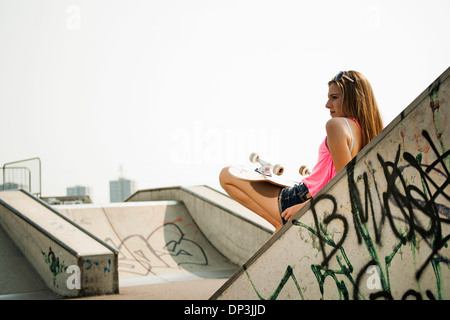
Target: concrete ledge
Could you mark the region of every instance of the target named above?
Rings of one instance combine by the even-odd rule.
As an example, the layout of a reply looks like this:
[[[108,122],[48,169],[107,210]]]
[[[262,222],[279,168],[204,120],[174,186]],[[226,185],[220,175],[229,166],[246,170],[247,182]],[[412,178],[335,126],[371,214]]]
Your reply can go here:
[[[268,223],[230,198],[226,195],[206,186],[183,187],[179,186],[162,188],[141,190],[130,196],[126,201],[141,201],[174,200],[183,201],[196,224],[212,245],[232,262],[241,265],[247,261],[269,238],[273,232],[273,227]]]
[[[113,249],[38,199],[23,190],[0,192],[0,223],[5,231],[36,270],[48,287],[57,294],[66,297],[77,297],[118,293],[117,252]]]

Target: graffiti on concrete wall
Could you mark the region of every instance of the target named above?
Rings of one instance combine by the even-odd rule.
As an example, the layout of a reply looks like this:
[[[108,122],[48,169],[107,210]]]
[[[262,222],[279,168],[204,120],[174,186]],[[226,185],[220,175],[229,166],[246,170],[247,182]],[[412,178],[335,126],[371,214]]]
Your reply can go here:
[[[76,207],[66,208],[65,213],[75,222],[88,230],[117,251],[118,269],[120,278],[134,278],[143,276],[178,275],[189,273],[206,274],[211,272],[228,274],[236,269],[236,265],[230,263],[227,258],[214,248],[195,223],[183,203],[168,203],[164,201],[138,204],[124,204],[108,207],[98,206]],[[86,262],[83,266],[89,266]],[[107,263],[103,265],[107,269]]]
[[[110,237],[104,240],[119,250],[119,271],[142,276],[158,272],[164,269],[176,269],[188,265],[200,265],[204,266],[208,265],[208,259],[204,249],[195,241],[190,239],[175,222],[168,222],[154,229],[146,238],[140,234],[136,234],[130,235],[122,239],[121,243],[116,245]],[[162,233],[165,237],[165,241],[162,243],[158,240],[154,240]],[[144,271],[140,268],[135,267],[136,262],[144,267]],[[122,250],[126,248],[140,248],[137,250]]]
[[[60,259],[53,251],[51,247],[49,247],[48,252],[48,253],[41,251],[42,256],[45,262],[49,267],[50,272],[53,276],[53,284],[55,287],[56,283],[56,277],[60,274],[66,273],[65,272],[68,266],[66,266],[64,261],[60,261]]]
[[[420,130],[411,137],[403,129],[399,132],[403,142],[390,144],[387,148],[393,149],[391,157],[380,151],[366,158],[361,165],[356,166],[355,158],[346,168],[346,175],[341,178],[338,190],[347,190],[346,194],[324,193],[312,199],[310,209],[304,216],[292,222],[291,229],[296,229],[297,241],[314,249],[318,253],[315,259],[308,250],[309,257],[302,252],[297,259],[283,268],[284,272],[278,284],[269,292],[258,287],[249,267],[244,267],[245,275],[259,299],[279,299],[284,291],[289,291],[289,297],[296,299],[310,298],[367,299],[450,299],[450,286],[448,282],[450,269],[450,230],[449,183],[450,155],[448,136],[444,134],[448,118],[439,102],[439,82],[429,94],[432,126],[423,126],[430,130]],[[309,290],[310,285],[317,287],[320,294],[312,297]],[[415,144],[415,148],[405,148],[405,138]],[[300,262],[304,259],[311,260],[307,270]],[[307,224],[303,217],[311,214]]]

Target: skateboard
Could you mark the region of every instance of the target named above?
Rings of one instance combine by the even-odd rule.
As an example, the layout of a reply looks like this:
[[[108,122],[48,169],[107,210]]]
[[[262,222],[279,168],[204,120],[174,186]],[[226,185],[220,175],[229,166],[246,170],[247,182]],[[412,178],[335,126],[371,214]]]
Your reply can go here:
[[[272,164],[260,158],[259,154],[254,152],[250,155],[249,159],[251,163],[258,164],[261,166],[255,169],[247,166],[233,166],[229,168],[229,173],[238,178],[246,181],[257,182],[267,182],[278,186],[285,187],[291,187],[298,183],[298,181],[296,181],[281,177],[284,171],[284,167],[279,164],[272,165]],[[301,166],[298,172],[302,175],[306,175],[309,174],[309,169],[305,166]]]

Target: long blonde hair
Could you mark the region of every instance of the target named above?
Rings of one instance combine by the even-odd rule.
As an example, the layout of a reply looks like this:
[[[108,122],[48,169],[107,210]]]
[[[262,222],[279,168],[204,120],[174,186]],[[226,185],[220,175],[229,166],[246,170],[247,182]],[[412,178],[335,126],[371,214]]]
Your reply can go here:
[[[333,79],[328,83],[329,87],[333,82],[339,87],[343,95],[342,107],[342,111],[346,116],[351,117],[357,120],[362,128],[363,136],[363,147],[371,141],[383,128],[383,123],[371,85],[365,76],[356,71],[346,71],[344,74],[354,80],[354,83],[344,77],[337,81]]]

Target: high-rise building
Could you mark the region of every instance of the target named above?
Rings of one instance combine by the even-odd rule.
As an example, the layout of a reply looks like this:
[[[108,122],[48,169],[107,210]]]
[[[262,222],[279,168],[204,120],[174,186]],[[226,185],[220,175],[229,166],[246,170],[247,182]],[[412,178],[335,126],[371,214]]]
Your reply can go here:
[[[122,178],[118,178],[120,179],[114,181],[110,181],[110,201],[113,202],[121,202],[128,198],[131,194],[135,192],[135,183],[134,181]]]
[[[90,191],[88,187],[82,186],[76,185],[78,186],[71,187],[67,187],[66,190],[67,196],[77,196],[90,195]]]

